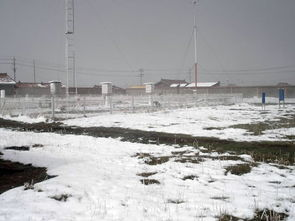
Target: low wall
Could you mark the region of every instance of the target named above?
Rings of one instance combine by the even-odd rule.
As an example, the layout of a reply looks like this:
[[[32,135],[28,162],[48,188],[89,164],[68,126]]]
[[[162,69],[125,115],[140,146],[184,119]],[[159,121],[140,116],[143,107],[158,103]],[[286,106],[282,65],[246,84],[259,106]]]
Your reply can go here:
[[[202,94],[243,94],[243,97],[246,98],[257,97],[261,97],[262,92],[265,92],[267,97],[278,97],[279,95],[279,89],[281,88],[285,89],[285,97],[288,98],[295,98],[295,86],[286,86],[282,87],[276,86],[239,86],[241,87],[235,86],[237,87],[221,87],[201,88],[197,88],[197,93]],[[155,88],[155,93],[159,95],[166,94],[190,94],[194,93],[195,88],[175,88],[159,89]],[[138,94],[142,94],[146,91],[142,90],[140,91],[132,91],[134,93],[128,93],[129,91],[126,93],[135,95],[136,93]]]

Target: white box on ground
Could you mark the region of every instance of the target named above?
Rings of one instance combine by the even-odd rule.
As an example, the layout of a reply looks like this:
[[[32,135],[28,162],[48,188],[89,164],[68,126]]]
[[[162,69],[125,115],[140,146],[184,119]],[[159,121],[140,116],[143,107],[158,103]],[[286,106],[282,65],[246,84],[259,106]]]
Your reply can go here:
[[[51,81],[49,82],[50,86],[50,93],[53,95],[57,95],[61,93],[61,81]]]

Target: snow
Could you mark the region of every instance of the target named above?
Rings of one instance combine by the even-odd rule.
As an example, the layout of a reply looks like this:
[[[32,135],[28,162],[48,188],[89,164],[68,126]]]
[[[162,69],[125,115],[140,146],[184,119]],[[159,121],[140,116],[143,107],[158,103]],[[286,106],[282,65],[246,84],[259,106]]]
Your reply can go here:
[[[185,109],[181,109],[166,111],[162,111],[151,113],[144,113],[126,114],[122,113],[112,114],[105,114],[93,117],[73,119],[62,121],[67,125],[86,127],[102,126],[107,127],[118,127],[136,129],[148,131],[154,131],[172,133],[181,133],[196,136],[217,137],[223,139],[229,139],[242,141],[283,140],[285,139],[283,135],[294,133],[294,128],[277,130],[276,131],[269,130],[258,136],[255,136],[244,129],[236,128],[231,128],[231,126],[242,124],[248,124],[273,120],[287,117],[284,115],[292,113],[295,109],[295,105],[288,105],[284,108],[279,109],[277,105],[268,105],[264,112],[260,106],[243,103],[234,105],[207,106]]]
[[[267,208],[280,212],[289,213],[288,221],[295,220],[295,172],[295,166],[287,166],[283,170],[273,164],[259,163],[258,167],[253,167],[250,173],[239,176],[229,173],[225,175],[225,167],[254,161],[249,155],[240,155],[241,160],[218,160],[211,158],[222,155],[217,153],[204,153],[206,149],[202,147],[197,148],[188,146],[183,147],[123,142],[118,139],[102,138],[80,135],[62,135],[50,133],[19,132],[6,129],[0,129],[0,150],[4,155],[0,158],[25,163],[31,163],[35,166],[48,168],[48,175],[57,175],[57,177],[35,184],[33,190],[26,190],[22,187],[14,188],[0,195],[0,221],[13,220],[35,221],[48,220],[66,221],[73,220],[113,220],[212,220],[216,220],[216,216],[226,213],[243,218],[252,218],[255,210]],[[217,137],[223,139],[254,141],[266,140],[273,141],[287,140],[286,136],[295,136],[295,128],[276,128],[265,130],[257,137],[246,130],[232,127],[239,124],[247,124],[271,121],[275,122],[282,118],[289,118],[295,111],[295,105],[286,104],[285,108],[279,109],[278,105],[267,105],[266,110],[262,110],[261,106],[243,103],[232,105],[207,106],[145,113],[129,113],[101,114],[93,117],[70,119],[61,122],[67,125],[86,127],[93,127],[97,126],[129,128],[150,131],[187,134],[195,136]],[[145,163],[146,158],[141,159],[134,156],[138,153],[144,153],[159,157],[172,156],[174,151],[186,151],[185,156],[200,155],[210,155],[198,164],[176,162],[174,158],[165,163],[156,165],[149,165]],[[157,172],[148,178],[157,180],[161,184],[143,185],[140,180],[144,178],[138,175],[144,172]],[[25,116],[13,117],[6,116],[5,118],[30,123],[45,122],[45,118],[41,117],[33,119]],[[9,146],[31,146],[30,151],[24,151],[4,150]],[[51,197],[64,195],[70,196],[66,202],[58,201]],[[194,180],[182,180],[186,176],[197,176]],[[42,144],[43,147],[32,148],[33,144]]]
[[[25,115],[21,115],[14,117],[13,117],[9,115],[3,115],[5,116],[1,116],[1,118],[9,120],[18,121],[26,123],[36,123],[45,122],[49,120],[47,119],[43,116],[39,116],[35,118],[30,117]]]
[[[192,147],[176,148],[172,146],[122,142],[116,139],[96,138],[87,136],[63,135],[48,133],[17,132],[4,129],[0,129],[0,151],[4,154],[2,158],[48,168],[48,174],[58,176],[35,185],[33,190],[24,191],[22,187],[12,189],[0,195],[0,220],[121,220],[215,220],[217,216],[224,212],[243,218],[252,218],[255,209],[269,208],[278,211],[288,211],[290,221],[295,219],[295,212],[294,203],[295,193],[294,186],[295,180],[294,165],[283,170],[269,164],[261,163],[258,167],[254,167],[250,173],[240,176],[229,174],[225,175],[225,167],[243,162],[237,161],[226,161],[207,159],[199,164],[185,163],[179,163],[172,160],[158,165],[148,165],[144,163],[144,159],[133,157],[136,153],[148,153],[157,156],[168,156],[174,151],[185,150],[192,153],[200,153],[200,149],[196,149]],[[142,177],[135,175],[144,172],[158,172],[150,178],[158,180],[161,184],[143,185],[140,181]],[[45,145],[43,147],[33,148],[29,151],[3,150],[4,147],[15,145],[27,145],[31,146],[36,143]],[[70,196],[66,202],[60,202],[50,197],[66,194]],[[195,180],[181,180],[185,175],[195,175],[199,177]],[[252,162],[251,157],[247,155],[242,155],[243,160]],[[173,201],[183,202],[179,204],[171,203]],[[211,156],[219,156],[216,152]]]
[[[218,84],[218,82],[198,82],[197,85],[197,87],[210,87],[214,86]],[[195,82],[193,83],[191,83],[186,86],[186,87],[190,88],[195,87]]]

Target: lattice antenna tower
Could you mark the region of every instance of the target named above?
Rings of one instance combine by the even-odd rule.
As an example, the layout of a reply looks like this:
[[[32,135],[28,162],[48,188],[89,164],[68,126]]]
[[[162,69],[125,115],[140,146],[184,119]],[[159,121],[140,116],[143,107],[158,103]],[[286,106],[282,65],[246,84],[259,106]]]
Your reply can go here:
[[[70,84],[69,79],[71,75],[73,78],[73,87],[77,89],[76,85],[75,60],[74,39],[74,0],[65,0],[65,16],[66,22],[65,39],[66,37],[65,46],[65,61],[67,77],[66,90],[66,94],[69,95],[69,90]]]

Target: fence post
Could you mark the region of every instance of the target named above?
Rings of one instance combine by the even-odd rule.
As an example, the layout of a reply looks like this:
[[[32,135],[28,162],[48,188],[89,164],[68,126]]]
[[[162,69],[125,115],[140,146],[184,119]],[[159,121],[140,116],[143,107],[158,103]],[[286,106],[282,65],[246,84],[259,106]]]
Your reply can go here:
[[[265,110],[266,97],[266,93],[264,91],[262,94],[262,109]]]
[[[5,95],[3,98],[1,95],[0,100],[0,110],[2,115],[4,115],[4,111],[5,101]]]
[[[52,113],[51,118],[54,119],[55,117],[55,100],[53,95],[52,94],[51,101]]]
[[[86,104],[86,99],[87,98],[83,97],[83,114],[85,118],[86,116],[86,106],[85,108]]]
[[[109,98],[110,111],[111,115],[113,111],[112,99],[112,96],[108,96]]]
[[[134,102],[134,96],[132,94],[132,101],[131,99],[132,109],[132,113],[136,112],[135,111]]]

